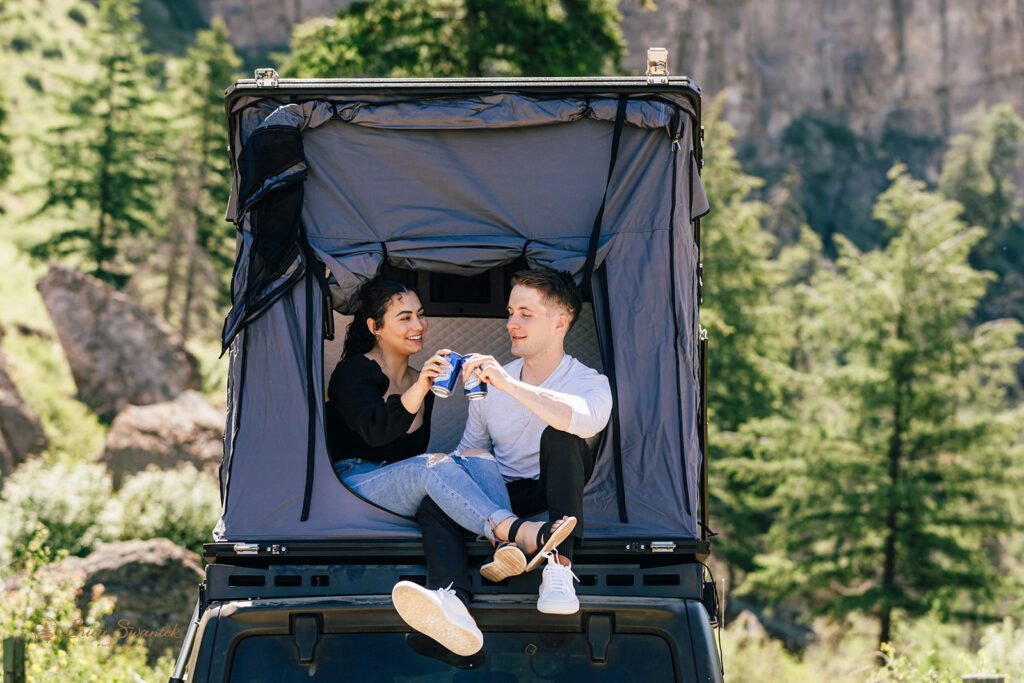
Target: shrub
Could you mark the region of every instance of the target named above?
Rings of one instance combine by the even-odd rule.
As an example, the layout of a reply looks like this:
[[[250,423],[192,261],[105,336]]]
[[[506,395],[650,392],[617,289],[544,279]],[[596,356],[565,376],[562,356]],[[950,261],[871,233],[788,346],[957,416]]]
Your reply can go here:
[[[184,464],[175,470],[162,471],[152,467],[128,479],[103,510],[100,521],[103,537],[113,539],[147,538],[163,537],[197,552],[201,552],[203,543],[209,541],[220,512],[219,491],[209,475],[198,470],[190,464]]]
[[[45,90],[42,81],[36,76],[32,74],[25,74],[24,79],[26,85],[36,92],[41,93]]]
[[[103,618],[113,613],[114,601],[97,590],[85,615],[76,606],[77,581],[71,577],[59,578],[47,572],[42,563],[52,558],[53,553],[44,543],[45,531],[32,536],[24,551],[25,573],[17,587],[7,592],[0,604],[0,632],[6,636],[20,636],[26,639],[26,671],[29,681],[61,681],[67,683],[164,681],[174,662],[166,656],[157,661],[154,667],[147,666],[147,646],[140,638],[120,638],[117,633],[103,632]]]
[[[70,9],[67,14],[68,18],[79,25],[84,26],[89,22],[83,10],[79,7],[75,6]]]
[[[58,462],[49,466],[40,460],[32,460],[22,465],[5,481],[0,500],[0,562],[18,567],[24,565],[29,542],[39,533],[44,534],[46,544],[55,551],[64,550],[73,555],[87,555],[98,539],[96,519],[109,500],[112,488],[110,477],[103,466],[96,464]]]

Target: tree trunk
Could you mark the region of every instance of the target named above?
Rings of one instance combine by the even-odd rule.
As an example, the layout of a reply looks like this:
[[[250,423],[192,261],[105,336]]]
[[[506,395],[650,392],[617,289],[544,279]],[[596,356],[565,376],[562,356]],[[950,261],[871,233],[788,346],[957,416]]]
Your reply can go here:
[[[892,369],[895,382],[892,407],[893,415],[893,428],[888,455],[889,497],[886,516],[883,572],[881,581],[882,601],[879,611],[880,630],[879,635],[879,647],[892,641],[892,598],[896,583],[896,559],[897,553],[898,511],[900,502],[899,487],[903,455],[904,417],[902,408],[909,389],[909,380],[905,358],[897,356]],[[902,311],[898,317],[896,325],[896,339],[904,339],[904,324]]]
[[[195,227],[193,225],[191,238],[186,243],[187,268],[185,278],[185,292],[182,311],[181,333],[183,340],[187,341],[191,332],[191,316],[195,298],[196,263],[199,256],[195,238]]]
[[[168,255],[166,284],[162,309],[162,314],[165,321],[170,322],[172,309],[179,282],[179,270],[184,244],[183,233],[186,221],[174,220],[173,216],[177,213],[172,211],[172,219],[170,223],[170,251]],[[187,181],[184,170],[187,164],[181,163],[175,168],[173,183],[173,202],[178,207],[187,194]]]
[[[102,148],[103,152],[100,161],[98,216],[97,230],[93,246],[95,266],[94,275],[99,278],[103,279],[108,231],[110,192],[110,174],[109,167],[111,162],[112,132],[111,114],[108,109],[104,126],[104,142]]]

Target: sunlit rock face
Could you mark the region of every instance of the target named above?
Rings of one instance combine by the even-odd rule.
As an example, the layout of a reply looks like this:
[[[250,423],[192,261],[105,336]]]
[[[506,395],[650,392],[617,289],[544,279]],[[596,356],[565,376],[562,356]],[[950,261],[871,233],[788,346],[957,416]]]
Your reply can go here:
[[[200,380],[197,360],[184,348],[184,343],[168,325],[122,293],[93,277],[63,266],[54,266],[37,285],[49,313],[66,356],[81,399],[106,421],[111,419],[126,405],[145,405],[172,400],[186,390],[199,388]]]
[[[1009,100],[1024,112],[1024,0],[870,0],[864,3],[835,0],[656,0],[656,11],[645,10],[639,0],[620,0],[628,52],[623,64],[628,73],[643,74],[647,46],[663,46],[669,48],[671,72],[693,76],[711,97],[723,92],[728,101],[727,115],[744,139],[757,146],[779,137],[795,116],[807,113],[839,118],[858,134],[880,137],[889,126],[944,138],[962,122],[964,114],[978,104]],[[227,23],[235,46],[251,54],[287,46],[294,23],[335,14],[349,0],[196,0],[205,17],[221,16]]]
[[[873,0],[869,2],[843,2],[836,0],[657,0],[658,11],[646,12],[636,3],[620,3],[630,50],[624,67],[633,74],[642,72],[646,46],[663,45],[669,48],[672,73],[693,75],[708,96],[725,94],[727,118],[737,127],[741,139],[757,147],[778,139],[795,117],[809,113],[840,120],[856,133],[879,140],[886,130],[894,128],[944,138],[959,128],[966,113],[979,104],[1009,101],[1024,112],[1024,3],[1020,0],[981,0],[975,3],[952,0]]]

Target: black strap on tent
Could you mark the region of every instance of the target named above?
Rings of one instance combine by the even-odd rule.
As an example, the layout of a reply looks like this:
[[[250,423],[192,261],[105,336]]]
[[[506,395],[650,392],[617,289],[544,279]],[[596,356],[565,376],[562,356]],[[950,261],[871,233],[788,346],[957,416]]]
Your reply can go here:
[[[306,329],[305,352],[307,396],[308,419],[306,476],[303,503],[300,521],[307,521],[309,514],[313,485],[315,458],[316,430],[316,420],[318,409],[313,374],[313,279],[317,276],[311,270],[306,277]]]
[[[602,305],[601,328],[602,360],[612,394],[612,406],[610,418],[610,430],[605,430],[598,452],[603,449],[603,439],[611,435],[613,464],[616,481],[616,497],[619,521],[624,524],[628,523],[622,455],[620,418],[618,409],[619,403],[617,388],[614,347],[611,329],[611,314],[608,304],[609,300],[606,269],[601,269],[597,274],[600,280],[602,294],[601,301]]]
[[[610,183],[613,174],[617,159],[621,136],[625,121],[626,110],[629,97],[624,93],[619,95],[613,134],[608,173],[604,192],[601,204],[595,218],[589,241],[587,254],[582,273],[581,287],[584,298],[588,301],[593,301],[591,282],[592,278]]]

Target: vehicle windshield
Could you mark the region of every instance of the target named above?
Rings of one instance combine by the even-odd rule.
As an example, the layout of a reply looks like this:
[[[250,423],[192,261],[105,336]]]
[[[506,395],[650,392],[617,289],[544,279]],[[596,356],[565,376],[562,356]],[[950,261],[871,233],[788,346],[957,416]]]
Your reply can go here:
[[[263,681],[278,683],[303,683],[325,681],[397,683],[462,683],[468,681],[488,681],[500,683],[538,683],[547,681],[601,683],[662,683],[676,680],[669,644],[659,636],[642,634],[615,634],[608,644],[605,661],[594,661],[586,634],[579,633],[487,633],[484,651],[485,661],[478,669],[460,670],[413,652],[407,645],[402,633],[375,633],[371,634],[321,634],[313,666],[299,666],[295,642],[291,636],[284,635],[248,637],[241,641],[235,651],[230,680],[234,683],[253,683]]]

